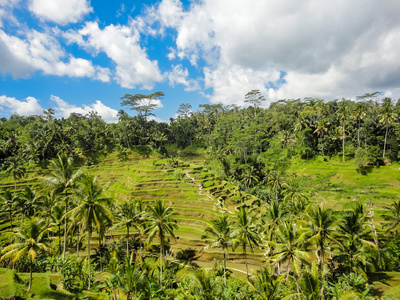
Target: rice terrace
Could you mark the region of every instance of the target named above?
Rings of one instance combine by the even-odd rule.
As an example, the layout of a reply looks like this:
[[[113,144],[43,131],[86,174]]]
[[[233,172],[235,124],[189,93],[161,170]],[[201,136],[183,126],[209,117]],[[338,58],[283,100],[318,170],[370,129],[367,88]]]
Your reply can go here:
[[[0,300],[283,300],[400,300],[400,1],[232,0],[0,0]]]

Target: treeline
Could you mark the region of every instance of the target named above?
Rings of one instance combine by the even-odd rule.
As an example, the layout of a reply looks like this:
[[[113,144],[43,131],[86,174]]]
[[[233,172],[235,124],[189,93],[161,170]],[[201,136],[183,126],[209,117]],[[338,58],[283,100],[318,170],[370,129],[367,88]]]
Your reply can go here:
[[[307,160],[321,154],[324,158],[339,155],[344,160],[355,157],[361,171],[369,166],[388,164],[399,159],[400,132],[398,120],[400,105],[390,98],[377,98],[378,92],[362,96],[356,101],[346,99],[330,101],[309,98],[303,99],[281,100],[272,104],[266,109],[260,107],[264,99],[258,91],[252,91],[246,95],[247,108],[241,108],[234,105],[210,104],[200,105],[198,110],[193,111],[190,104],[180,104],[177,118],[171,118],[169,124],[151,120],[152,112],[156,107],[151,101],[164,95],[160,92],[149,95],[124,95],[122,104],[136,111],[138,115],[131,117],[123,109],[118,112],[118,123],[107,125],[95,111],[84,116],[73,112],[67,119],[55,119],[53,109],[45,110],[42,116],[21,116],[14,114],[8,119],[2,118],[0,124],[0,162],[6,170],[12,163],[28,161],[39,162],[51,159],[62,153],[69,155],[86,155],[88,164],[96,159],[96,155],[100,155],[117,149],[122,156],[131,147],[140,147],[145,151],[156,149],[166,154],[166,143],[182,148],[189,146],[204,147],[211,155],[220,159],[225,177],[238,181],[242,181],[246,173],[255,173],[261,177],[265,167],[275,170],[284,167],[286,158],[296,154]]]

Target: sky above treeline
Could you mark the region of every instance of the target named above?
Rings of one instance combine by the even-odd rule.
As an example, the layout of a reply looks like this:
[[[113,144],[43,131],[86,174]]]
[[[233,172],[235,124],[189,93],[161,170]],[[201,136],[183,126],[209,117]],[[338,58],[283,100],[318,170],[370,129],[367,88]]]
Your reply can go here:
[[[266,0],[215,0],[191,1],[169,0],[156,1],[126,0],[0,0],[0,117],[8,117],[14,112],[20,115],[42,114],[43,109],[53,108],[57,117],[67,117],[73,111],[84,115],[95,109],[108,123],[118,121],[117,113],[121,108],[134,115],[127,107],[122,107],[120,98],[126,94],[149,94],[161,90],[165,95],[154,112],[158,121],[174,117],[181,103],[189,103],[195,111],[199,104],[216,103],[244,105],[245,93],[255,89],[259,89],[266,99],[265,106],[277,100],[310,97],[328,100],[350,98],[376,91],[397,100],[400,94],[400,0],[337,0],[333,1],[303,0],[270,1]]]

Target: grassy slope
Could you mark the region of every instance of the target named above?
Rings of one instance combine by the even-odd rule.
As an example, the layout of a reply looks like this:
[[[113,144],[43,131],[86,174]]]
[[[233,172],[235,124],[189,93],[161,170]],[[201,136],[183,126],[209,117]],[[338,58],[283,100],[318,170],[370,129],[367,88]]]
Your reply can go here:
[[[218,197],[225,197],[228,209],[233,212],[235,205],[229,198],[233,188],[226,183],[217,181],[214,175],[203,167],[205,158],[200,150],[196,153],[192,148],[192,152],[184,151],[179,153],[182,159],[186,162],[182,169],[196,180],[195,185],[189,179],[184,182],[176,179],[173,174],[174,169],[168,165],[167,160],[158,158],[144,158],[136,154],[131,153],[128,160],[121,163],[113,153],[98,164],[87,168],[88,172],[99,177],[100,182],[108,185],[107,194],[114,197],[117,203],[139,197],[146,203],[150,203],[155,199],[163,199],[176,210],[180,229],[176,232],[177,240],[171,240],[171,248],[177,251],[185,249],[197,251],[196,256],[199,265],[211,266],[213,258],[222,259],[219,249],[204,249],[205,244],[200,238],[210,220],[224,210],[216,205]],[[323,202],[326,206],[338,209],[348,209],[357,200],[373,205],[376,215],[380,215],[383,207],[389,205],[400,197],[397,193],[399,185],[400,171],[398,165],[388,166],[374,169],[365,176],[358,173],[352,161],[343,163],[338,159],[332,159],[325,162],[320,158],[308,161],[293,158],[289,173],[295,173],[302,182],[310,196],[310,201]],[[230,255],[229,267],[245,271],[243,256],[239,250]],[[257,249],[254,255],[250,255],[250,269],[257,269],[263,260],[263,249]],[[21,188],[39,177],[31,170],[28,180],[19,182],[17,188]],[[0,184],[13,187],[12,181],[0,173]],[[391,285],[380,287],[387,293],[398,288],[396,279]],[[122,228],[113,232],[114,236],[121,237],[125,236],[125,230]],[[204,188],[201,192],[198,185],[201,180],[204,184]],[[395,273],[392,278],[397,278],[399,273]],[[98,244],[94,240],[93,245]]]

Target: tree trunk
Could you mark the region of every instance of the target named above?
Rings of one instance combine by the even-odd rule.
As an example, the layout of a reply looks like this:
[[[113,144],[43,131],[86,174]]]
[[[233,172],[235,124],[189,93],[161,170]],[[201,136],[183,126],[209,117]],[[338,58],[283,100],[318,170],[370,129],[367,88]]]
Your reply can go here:
[[[12,216],[12,210],[10,207],[10,227],[11,225],[10,231],[13,232]]]
[[[388,126],[386,129],[385,138],[384,145],[383,154],[383,158],[385,158],[385,154],[387,141],[388,130]]]
[[[358,144],[358,148],[360,148],[360,123],[359,121],[358,130],[358,134],[357,138]]]
[[[31,289],[32,283],[32,263],[33,265],[32,260],[32,258],[30,258],[30,276],[28,288],[27,292],[29,293]]]
[[[224,285],[226,286],[227,283],[226,278],[226,255],[224,250]]]
[[[162,285],[162,272],[163,256],[163,246],[161,242],[160,245],[160,285]]]
[[[127,226],[127,236],[126,247],[126,251],[127,255],[126,253],[128,260],[129,258],[129,226]]]
[[[246,269],[247,279],[249,282],[249,276],[248,267],[247,254],[246,249],[246,245],[244,245],[244,249],[245,259]]]
[[[77,256],[77,260],[79,257],[79,233],[80,235],[79,225],[78,225],[77,240],[77,250],[76,254]]]
[[[65,217],[64,230],[64,236],[63,253],[63,259],[65,259],[66,248],[67,236],[67,217]],[[66,199],[65,214],[67,214],[68,206],[68,202]],[[67,198],[67,195],[66,196]]]
[[[90,292],[91,286],[91,273],[90,256],[90,246],[91,232],[91,228],[89,228],[88,233],[88,247],[87,245],[88,249],[88,289]]]
[[[345,162],[345,126],[343,123],[343,132],[342,145],[343,155],[342,153],[343,158],[343,162]]]

